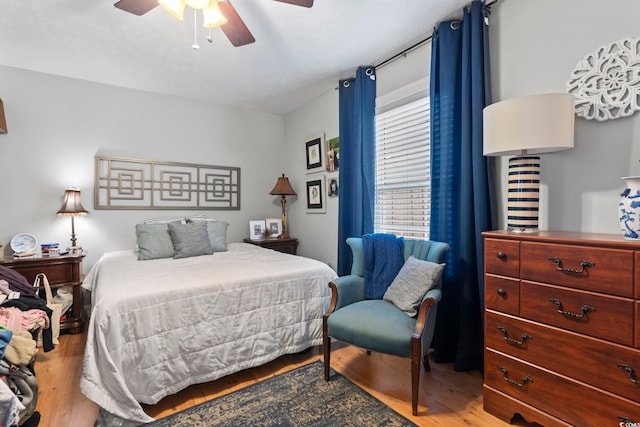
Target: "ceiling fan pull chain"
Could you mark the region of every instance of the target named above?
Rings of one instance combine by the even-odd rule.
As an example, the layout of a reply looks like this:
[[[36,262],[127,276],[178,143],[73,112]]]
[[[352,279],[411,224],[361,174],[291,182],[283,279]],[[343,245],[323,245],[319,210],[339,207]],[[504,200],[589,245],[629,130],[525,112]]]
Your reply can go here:
[[[197,42],[197,12],[195,8],[194,11],[194,43],[191,47],[195,50],[197,50],[201,47],[200,46]]]
[[[208,42],[211,43],[212,43],[213,39],[212,38],[212,28],[209,28],[209,33],[207,39]]]

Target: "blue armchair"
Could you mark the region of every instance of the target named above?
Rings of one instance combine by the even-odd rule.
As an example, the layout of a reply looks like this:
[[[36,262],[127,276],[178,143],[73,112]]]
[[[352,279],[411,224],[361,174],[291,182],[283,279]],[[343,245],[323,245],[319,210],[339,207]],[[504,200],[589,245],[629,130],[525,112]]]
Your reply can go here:
[[[323,340],[324,374],[325,380],[329,381],[331,338],[366,349],[368,354],[373,351],[411,358],[412,408],[413,415],[417,415],[421,359],[426,371],[431,370],[426,353],[431,344],[435,325],[437,304],[441,298],[441,279],[422,297],[417,316],[411,317],[391,302],[381,299],[365,299],[363,242],[361,238],[348,238],[347,242],[352,250],[353,257],[351,274],[337,278],[329,284],[332,292],[332,296],[329,308],[323,317]],[[411,256],[421,260],[441,264],[449,247],[447,243],[423,240],[413,240],[405,239],[403,245],[403,254],[405,261]]]

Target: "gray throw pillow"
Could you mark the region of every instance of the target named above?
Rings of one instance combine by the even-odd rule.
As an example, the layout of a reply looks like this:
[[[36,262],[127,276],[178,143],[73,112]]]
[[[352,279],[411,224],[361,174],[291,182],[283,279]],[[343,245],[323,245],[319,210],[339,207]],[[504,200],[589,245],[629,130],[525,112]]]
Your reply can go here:
[[[218,221],[213,219],[194,217],[190,217],[187,222],[203,222],[207,224],[207,228],[209,239],[213,252],[223,252],[228,250],[227,245],[227,233],[228,223],[223,221]]]
[[[168,224],[164,223],[157,223],[153,224],[136,224],[136,241],[138,248],[138,260],[148,260],[164,258],[172,258],[175,254],[172,240],[168,230]]]
[[[169,231],[173,244],[175,252],[174,258],[184,258],[212,254],[213,252],[209,239],[206,223],[201,222],[195,223],[178,224],[168,223]]]
[[[446,264],[439,264],[427,261],[419,260],[411,255],[405,262],[403,266],[388,288],[383,297],[383,299],[392,303],[401,310],[411,317],[417,316],[417,310],[426,292],[436,285],[440,278]]]
[[[222,252],[227,251],[227,233],[228,223],[221,221],[207,221],[207,228],[209,239],[213,252]]]

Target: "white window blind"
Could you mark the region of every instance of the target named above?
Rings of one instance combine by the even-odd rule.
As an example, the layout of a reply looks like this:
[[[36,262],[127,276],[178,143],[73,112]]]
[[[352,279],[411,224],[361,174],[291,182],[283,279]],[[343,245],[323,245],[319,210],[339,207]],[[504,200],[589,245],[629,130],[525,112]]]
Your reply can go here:
[[[374,226],[376,232],[393,234],[410,238],[429,239],[430,199],[430,130],[429,123],[430,106],[428,96],[417,100],[376,115],[376,153],[375,210]]]

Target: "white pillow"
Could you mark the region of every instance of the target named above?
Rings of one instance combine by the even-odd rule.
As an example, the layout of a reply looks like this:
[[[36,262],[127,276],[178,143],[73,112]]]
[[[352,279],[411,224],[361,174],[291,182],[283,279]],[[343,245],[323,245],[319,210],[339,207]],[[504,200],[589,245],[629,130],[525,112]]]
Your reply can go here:
[[[411,317],[417,316],[417,309],[421,303],[426,292],[436,285],[442,274],[445,264],[439,264],[427,261],[420,260],[410,255],[384,294],[383,299],[392,303],[401,310]]]
[[[143,224],[163,224],[174,223],[185,224],[186,222],[186,218],[182,216],[175,216],[173,217],[168,217],[152,218],[144,220]]]

